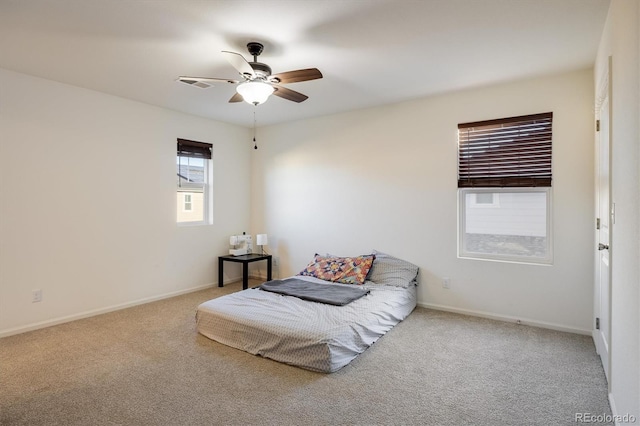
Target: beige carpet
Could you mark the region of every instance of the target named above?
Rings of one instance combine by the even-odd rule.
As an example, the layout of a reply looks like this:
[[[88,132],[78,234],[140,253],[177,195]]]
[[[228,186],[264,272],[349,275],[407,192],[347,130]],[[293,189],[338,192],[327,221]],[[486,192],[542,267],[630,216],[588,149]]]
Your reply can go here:
[[[6,338],[0,340],[0,425],[325,425],[332,424],[387,425],[575,425],[575,413],[610,414],[603,371],[590,338],[582,336],[418,308],[412,314],[346,367],[329,376],[304,370],[238,351],[208,339],[196,333],[194,315],[198,303],[242,288],[238,282],[221,289],[215,288]]]

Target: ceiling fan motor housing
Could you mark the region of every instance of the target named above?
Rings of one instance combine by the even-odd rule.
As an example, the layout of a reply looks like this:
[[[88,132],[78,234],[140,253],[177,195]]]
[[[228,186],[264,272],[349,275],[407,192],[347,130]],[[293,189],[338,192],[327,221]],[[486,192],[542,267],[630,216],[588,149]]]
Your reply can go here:
[[[246,45],[249,52],[253,57],[253,62],[249,62],[250,66],[251,66],[258,77],[266,78],[271,75],[272,71],[270,67],[266,64],[258,62],[257,58],[262,52],[264,48],[263,44],[256,42],[250,42]]]
[[[253,69],[256,74],[260,77],[266,77],[270,76],[272,72],[271,67],[270,67],[266,64],[258,62],[249,62],[250,65]]]

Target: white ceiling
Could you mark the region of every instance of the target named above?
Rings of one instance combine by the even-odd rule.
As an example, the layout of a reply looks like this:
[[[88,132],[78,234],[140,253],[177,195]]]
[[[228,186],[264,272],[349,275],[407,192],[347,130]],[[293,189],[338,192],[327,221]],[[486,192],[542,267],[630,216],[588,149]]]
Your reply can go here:
[[[220,84],[204,90],[175,81],[179,75],[231,78],[240,77],[219,52],[226,50],[237,52],[251,60],[245,46],[248,41],[261,41],[266,47],[259,60],[270,65],[274,73],[316,66],[324,75],[323,79],[286,85],[309,96],[308,100],[299,104],[275,97],[256,108],[258,125],[271,124],[395,102],[499,82],[592,67],[609,5],[609,0],[212,0],[0,0],[0,67],[196,115],[246,126],[253,125],[253,106],[245,103],[228,104],[236,86]]]

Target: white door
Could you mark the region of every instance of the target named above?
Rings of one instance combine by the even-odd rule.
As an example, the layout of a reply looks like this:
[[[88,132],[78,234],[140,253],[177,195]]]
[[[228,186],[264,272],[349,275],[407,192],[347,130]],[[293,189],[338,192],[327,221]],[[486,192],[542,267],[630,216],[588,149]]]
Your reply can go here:
[[[597,154],[598,158],[597,165],[597,210],[599,225],[597,232],[597,245],[595,288],[595,323],[594,338],[598,354],[601,358],[606,377],[609,378],[610,341],[610,302],[611,252],[610,248],[611,236],[611,225],[612,211],[610,199],[610,189],[611,185],[610,176],[610,113],[609,85],[608,83],[598,110],[600,130],[597,134]]]

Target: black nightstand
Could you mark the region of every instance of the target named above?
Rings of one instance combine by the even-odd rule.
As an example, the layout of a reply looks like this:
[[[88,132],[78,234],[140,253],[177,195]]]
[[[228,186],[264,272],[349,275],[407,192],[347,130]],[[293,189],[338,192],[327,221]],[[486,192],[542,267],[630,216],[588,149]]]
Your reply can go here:
[[[267,260],[267,281],[272,281],[272,255],[262,254],[248,254],[237,256],[229,255],[219,256],[218,259],[219,262],[218,267],[218,286],[223,288],[223,267],[224,261],[242,263],[243,273],[243,290],[248,288],[248,263],[264,260]]]

